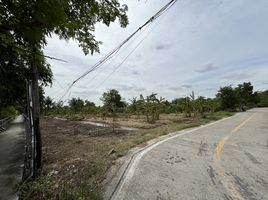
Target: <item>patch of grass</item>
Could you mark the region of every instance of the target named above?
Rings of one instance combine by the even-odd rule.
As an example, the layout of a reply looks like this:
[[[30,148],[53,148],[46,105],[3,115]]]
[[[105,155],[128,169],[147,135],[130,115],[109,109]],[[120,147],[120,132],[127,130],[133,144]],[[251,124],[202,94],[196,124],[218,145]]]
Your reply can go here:
[[[207,117],[207,119],[212,120],[217,120],[221,119],[225,117],[228,117],[234,115],[234,112],[220,111],[212,113],[210,113]]]
[[[234,113],[222,111],[218,112],[216,112],[212,114],[210,114],[205,118],[197,119],[187,123],[174,123],[160,127],[147,130],[142,130],[138,132],[135,134],[129,135],[127,139],[124,142],[117,144],[117,153],[121,155],[125,155],[128,151],[131,148],[145,143],[148,141],[161,136],[174,132],[189,128],[191,128],[206,124],[213,121],[223,119],[221,118],[232,116]]]
[[[18,188],[21,194],[21,200],[28,200],[32,199],[43,200],[101,200],[102,183],[108,170],[115,162],[116,158],[126,155],[131,148],[144,145],[150,140],[167,134],[189,128],[195,127],[226,117],[233,115],[233,113],[220,111],[210,114],[205,118],[198,118],[183,122],[176,122],[156,128],[136,131],[129,134],[108,134],[97,137],[95,134],[89,135],[82,134],[87,128],[82,129],[82,125],[78,122],[74,122],[74,126],[67,126],[68,122],[62,120],[57,122],[52,119],[46,119],[46,129],[43,130],[45,148],[50,150],[44,155],[48,161],[44,165],[43,175],[35,181],[21,184]],[[48,174],[53,168],[48,167],[52,165],[61,166],[56,169],[60,171],[59,176],[52,176]],[[73,162],[67,164],[66,159],[70,161],[76,158],[83,158],[84,162],[78,163]],[[67,168],[72,165],[77,166],[77,173],[72,173],[73,169]],[[65,130],[61,130],[55,133],[56,127],[63,126]],[[52,144],[59,138],[60,146],[58,143]],[[53,155],[52,150],[58,153]],[[81,130],[74,130],[74,127]],[[75,134],[69,132],[71,131],[76,132]],[[99,131],[104,132],[104,128]],[[53,127],[50,123],[54,123]],[[79,145],[76,141],[80,141]],[[62,147],[66,144],[66,148]],[[86,156],[82,154],[88,154]]]

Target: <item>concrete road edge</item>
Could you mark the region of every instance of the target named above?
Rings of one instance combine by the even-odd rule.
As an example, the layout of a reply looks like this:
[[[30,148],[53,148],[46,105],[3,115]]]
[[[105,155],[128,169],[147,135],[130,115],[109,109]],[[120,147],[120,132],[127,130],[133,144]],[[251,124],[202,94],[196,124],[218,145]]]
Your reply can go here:
[[[134,172],[134,168],[138,163],[142,156],[157,146],[171,139],[195,132],[196,131],[203,128],[219,123],[223,121],[231,118],[237,115],[236,113],[235,115],[221,119],[221,120],[214,121],[194,128],[189,128],[167,134],[151,140],[147,142],[146,146],[142,147],[137,147],[130,150],[127,155],[122,158],[121,157],[118,161],[117,166],[113,166],[108,173],[107,177],[104,183],[105,190],[103,194],[103,198],[106,200],[116,200],[116,197],[118,193],[121,189],[123,184],[129,179],[130,179]],[[122,165],[119,168],[118,165]]]

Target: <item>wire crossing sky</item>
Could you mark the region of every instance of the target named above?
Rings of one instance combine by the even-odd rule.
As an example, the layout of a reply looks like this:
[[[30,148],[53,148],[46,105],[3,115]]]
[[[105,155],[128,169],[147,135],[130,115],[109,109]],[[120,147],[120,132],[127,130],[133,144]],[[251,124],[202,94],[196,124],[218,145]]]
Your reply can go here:
[[[180,0],[161,18],[161,22],[154,30],[119,68],[113,73],[116,68],[150,30],[139,31],[129,42],[100,67],[89,73],[86,78],[78,80],[73,87],[69,98],[78,97],[92,101],[100,105],[100,95],[109,89],[117,89],[127,100],[140,94],[148,95],[154,92],[168,99],[183,97],[194,91],[197,96],[214,97],[219,87],[227,85],[236,85],[243,82],[250,81],[255,86],[254,90],[266,90],[268,86],[267,76],[268,72],[268,45],[268,29],[267,25],[268,15],[268,1],[260,0],[256,3],[250,0],[216,0],[212,1]],[[130,23],[128,27],[123,29],[116,23],[112,24],[108,28],[100,24],[96,26],[95,34],[97,39],[104,43],[100,46],[100,53],[92,56],[85,56],[75,41],[66,42],[54,36],[48,39],[48,45],[45,50],[45,54],[54,56],[68,61],[68,63],[63,63],[52,60],[48,60],[52,67],[55,79],[63,86],[70,85],[70,80],[75,80],[86,72],[91,70],[88,66],[92,66],[106,56],[102,53],[108,52],[122,42],[122,38],[128,38],[142,24],[161,9],[166,4],[171,0],[137,1],[121,0],[130,7],[128,14]],[[45,89],[46,94],[54,98],[63,94],[60,86],[56,83]],[[68,94],[62,99],[66,100]],[[109,79],[105,80],[108,75]]]
[[[134,32],[122,42],[115,48],[106,55],[95,64],[87,71],[72,82],[72,83],[64,94],[60,99],[59,101],[61,101],[67,94],[76,82],[77,82],[86,76],[90,73],[101,67],[106,62],[110,59],[117,53],[118,53],[123,46],[128,42],[140,31],[141,31],[147,26],[151,24],[156,20],[175,4],[178,1],[176,0],[172,0],[164,6],[155,14]],[[136,46],[134,50],[139,46],[140,45]],[[127,59],[130,54],[125,58]],[[122,62],[121,65],[123,64]]]

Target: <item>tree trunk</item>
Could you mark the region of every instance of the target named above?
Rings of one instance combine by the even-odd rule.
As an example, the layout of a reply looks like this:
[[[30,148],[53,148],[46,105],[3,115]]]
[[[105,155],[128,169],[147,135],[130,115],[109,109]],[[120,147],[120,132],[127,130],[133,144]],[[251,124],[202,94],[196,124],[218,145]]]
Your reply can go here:
[[[39,78],[38,67],[38,62],[36,58],[36,48],[34,48],[34,52],[33,59],[31,63],[32,75],[32,91],[33,111],[33,118],[34,134],[36,142],[35,147],[36,147],[35,170],[34,177],[38,176],[41,169],[42,163],[42,144],[40,128],[39,122],[40,116],[40,111],[39,92],[39,87],[38,82]]]

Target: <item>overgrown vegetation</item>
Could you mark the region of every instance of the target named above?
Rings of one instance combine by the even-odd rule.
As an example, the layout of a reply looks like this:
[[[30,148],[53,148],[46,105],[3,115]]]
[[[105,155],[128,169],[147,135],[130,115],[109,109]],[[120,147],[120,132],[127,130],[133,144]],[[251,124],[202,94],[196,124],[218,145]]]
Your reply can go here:
[[[63,120],[52,118],[46,118],[42,120],[44,147],[47,151],[44,151],[45,163],[42,175],[36,181],[23,183],[18,188],[21,193],[21,199],[28,200],[32,199],[47,200],[75,200],[79,199],[84,200],[96,200],[101,199],[102,183],[106,176],[106,173],[119,157],[126,155],[129,150],[136,146],[142,146],[149,140],[177,131],[187,128],[191,128],[232,115],[234,113],[223,111],[208,114],[205,118],[186,118],[182,115],[180,119],[184,121],[175,121],[170,124],[151,129],[139,130],[131,133],[117,129],[115,134],[109,127],[91,127],[93,125],[83,124],[78,121]]]
[[[12,106],[20,112],[24,112],[26,105],[26,83],[30,81],[36,83],[39,78],[40,87],[52,83],[52,73],[50,67],[45,58],[48,58],[43,53],[43,49],[47,43],[47,38],[56,35],[61,39],[75,39],[79,44],[85,54],[99,52],[99,46],[102,42],[95,40],[94,32],[96,23],[102,23],[108,26],[117,19],[121,27],[126,27],[128,23],[128,19],[126,13],[128,9],[126,5],[121,5],[118,0],[108,1],[104,0],[98,1],[94,0],[90,1],[82,0],[64,0],[60,1],[50,0],[40,0],[36,1],[28,0],[21,0],[15,1],[5,0],[0,2],[0,53],[1,57],[0,62],[0,102],[1,114],[0,118],[4,117],[8,114],[9,106]],[[35,95],[38,102],[38,92],[34,90]]]
[[[134,97],[128,102],[122,101],[122,98],[118,91],[113,89],[103,93],[101,99],[103,103],[103,106],[97,106],[92,102],[78,98],[74,98],[70,100],[68,105],[65,105],[61,102],[53,102],[50,97],[45,97],[43,105],[43,110],[45,115],[55,115],[78,120],[84,119],[88,115],[98,116],[104,118],[111,117],[115,123],[117,117],[121,117],[128,118],[134,115],[138,118],[145,115],[147,123],[155,123],[159,118],[160,114],[179,113],[183,113],[187,117],[199,117],[206,118],[208,114],[218,111],[242,111],[259,106],[267,106],[267,91],[263,92],[253,92],[253,87],[250,82],[247,83],[240,84],[236,87],[226,86],[220,88],[215,98],[206,98],[202,96],[196,97],[193,91],[188,97],[179,98],[169,101],[162,97],[158,97],[156,93],[152,93],[151,95],[144,97],[142,94],[138,97]]]

